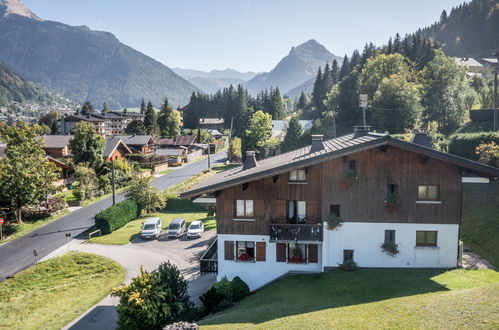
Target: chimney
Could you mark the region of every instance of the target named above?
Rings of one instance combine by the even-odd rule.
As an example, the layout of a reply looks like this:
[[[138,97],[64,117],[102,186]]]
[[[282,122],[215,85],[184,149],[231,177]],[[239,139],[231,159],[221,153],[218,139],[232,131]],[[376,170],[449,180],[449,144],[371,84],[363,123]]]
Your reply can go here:
[[[423,146],[428,148],[432,148],[432,145],[426,132],[418,132],[414,133],[410,141],[410,143],[411,143]]]
[[[357,138],[363,136],[367,134],[371,131],[371,126],[367,125],[357,125],[359,126],[354,126],[354,134],[353,138]]]
[[[246,157],[242,170],[244,171],[258,166],[255,156],[255,151],[246,151]]]
[[[310,153],[314,153],[325,149],[323,142],[323,135],[312,135],[312,142],[311,146]]]

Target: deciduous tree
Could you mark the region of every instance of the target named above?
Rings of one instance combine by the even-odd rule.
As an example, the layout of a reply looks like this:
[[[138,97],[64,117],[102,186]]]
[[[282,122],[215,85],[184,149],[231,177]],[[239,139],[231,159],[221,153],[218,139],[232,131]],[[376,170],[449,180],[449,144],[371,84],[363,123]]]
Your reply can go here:
[[[74,155],[74,163],[88,163],[88,165],[94,169],[98,169],[102,166],[105,143],[105,138],[95,133],[93,126],[90,123],[81,121],[75,125],[74,136],[70,143],[72,152]]]

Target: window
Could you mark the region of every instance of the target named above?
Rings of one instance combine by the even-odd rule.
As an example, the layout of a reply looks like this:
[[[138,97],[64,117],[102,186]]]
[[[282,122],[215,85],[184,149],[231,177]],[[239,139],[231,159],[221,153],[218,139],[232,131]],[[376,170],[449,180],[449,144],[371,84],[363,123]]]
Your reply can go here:
[[[388,184],[387,187],[387,197],[394,196],[396,196],[398,193],[398,185],[396,184]]]
[[[338,217],[342,216],[340,214],[340,205],[333,204],[331,205],[330,206],[330,214],[333,214],[337,216]]]
[[[435,201],[439,200],[439,186],[437,185],[419,185],[418,188],[418,199],[421,200],[426,200]]]
[[[354,250],[343,250],[343,263],[350,262],[354,260]]]
[[[416,231],[416,246],[437,246],[437,231]]]
[[[254,213],[253,212],[253,200],[236,200],[236,217],[253,217]]]
[[[306,217],[306,202],[304,201],[288,201],[288,220],[291,222],[304,222]]]
[[[255,244],[254,242],[242,241],[238,241],[236,247],[236,257],[238,261],[253,261],[255,256]]]
[[[354,173],[356,172],[356,162],[355,160],[351,160],[349,161],[348,162],[348,170]]]
[[[395,242],[395,230],[385,230],[385,237],[384,241],[385,243],[390,242]]]
[[[289,174],[289,181],[292,182],[306,182],[306,172],[304,169],[301,169],[297,170],[292,170]]]
[[[292,243],[288,244],[288,262],[291,263],[306,263],[307,261],[306,244],[301,244]]]

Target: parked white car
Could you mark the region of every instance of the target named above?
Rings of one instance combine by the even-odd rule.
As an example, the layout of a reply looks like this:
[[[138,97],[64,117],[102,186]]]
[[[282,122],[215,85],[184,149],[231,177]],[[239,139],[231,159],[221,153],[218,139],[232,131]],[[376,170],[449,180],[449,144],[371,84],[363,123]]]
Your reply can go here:
[[[142,238],[157,238],[160,236],[162,229],[162,224],[160,218],[148,218],[143,224],[141,231],[141,234],[140,234]]]
[[[182,218],[174,218],[170,224],[169,225],[167,230],[167,234],[168,238],[179,238],[186,234],[187,231],[186,226],[185,220]]]
[[[201,236],[204,231],[204,225],[202,221],[196,220],[198,221],[193,221],[190,225],[187,233],[187,237],[190,238],[197,238],[201,237]]]

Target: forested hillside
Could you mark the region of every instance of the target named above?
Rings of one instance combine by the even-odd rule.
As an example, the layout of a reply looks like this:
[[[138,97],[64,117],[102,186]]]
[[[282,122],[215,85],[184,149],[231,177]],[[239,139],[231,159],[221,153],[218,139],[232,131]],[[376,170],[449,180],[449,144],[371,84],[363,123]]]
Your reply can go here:
[[[4,64],[0,62],[0,106],[6,106],[12,104],[13,102],[28,103],[36,103],[42,105],[50,105],[56,103],[66,103],[67,101],[43,88],[33,83],[26,81],[11,70]]]

